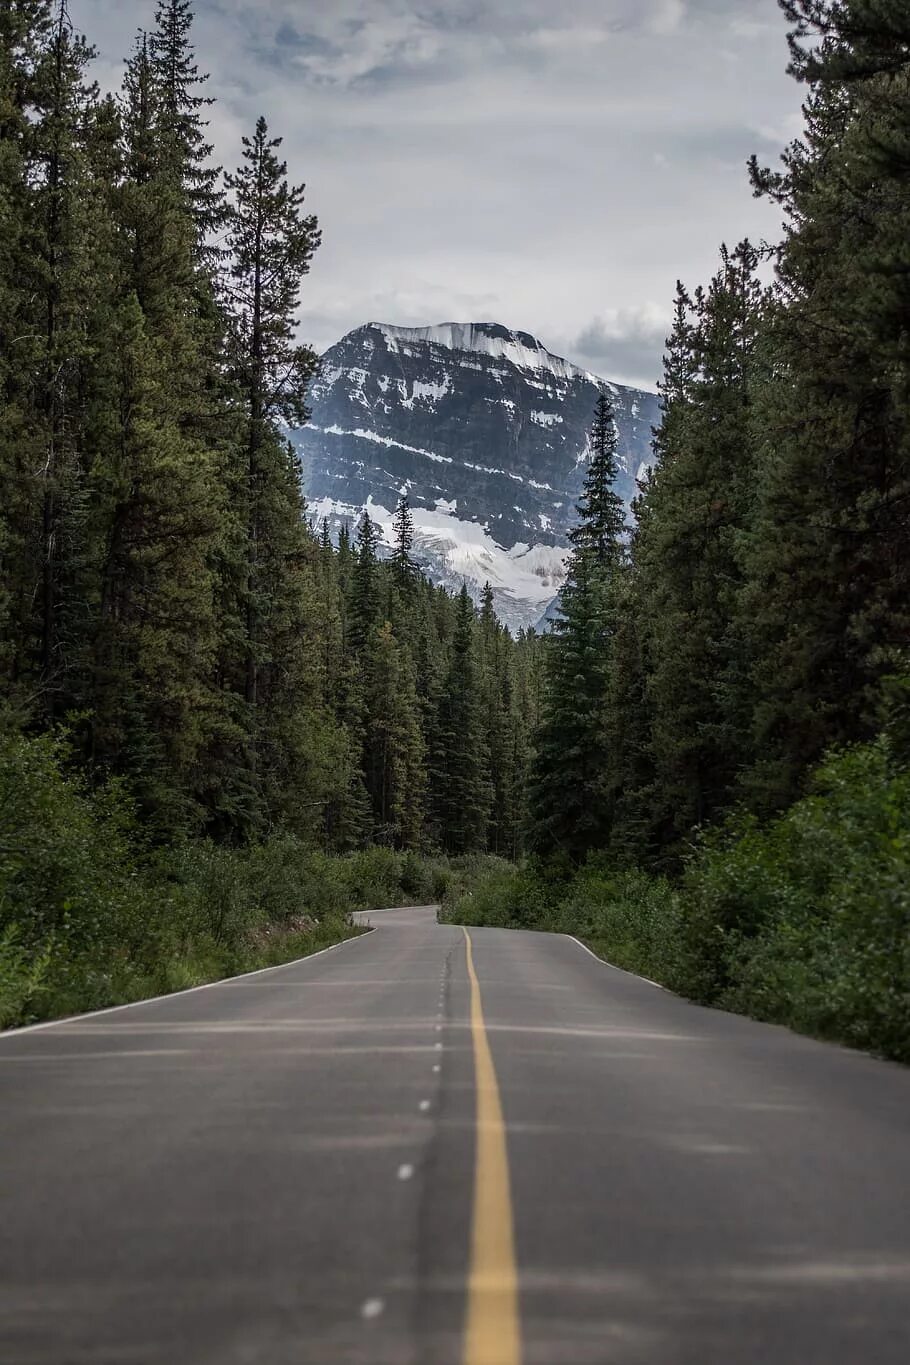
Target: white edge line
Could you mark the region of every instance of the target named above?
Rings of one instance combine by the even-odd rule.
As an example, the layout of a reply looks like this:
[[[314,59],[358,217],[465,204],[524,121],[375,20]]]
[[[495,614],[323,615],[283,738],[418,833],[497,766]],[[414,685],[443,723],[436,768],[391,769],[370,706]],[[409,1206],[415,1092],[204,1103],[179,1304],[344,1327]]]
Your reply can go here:
[[[231,984],[237,981],[282,970],[309,962],[318,957],[364,938],[374,930],[368,928],[365,934],[358,934],[303,957],[282,963],[172,992],[65,1017],[10,1029],[0,1030],[0,1040],[76,1022],[88,1020],[112,1013],[162,1001]]]
[[[662,984],[617,966],[595,953],[575,936],[566,934],[565,937],[578,945],[585,952],[602,965],[608,967],[613,970],[632,977],[666,993],[672,993]]]

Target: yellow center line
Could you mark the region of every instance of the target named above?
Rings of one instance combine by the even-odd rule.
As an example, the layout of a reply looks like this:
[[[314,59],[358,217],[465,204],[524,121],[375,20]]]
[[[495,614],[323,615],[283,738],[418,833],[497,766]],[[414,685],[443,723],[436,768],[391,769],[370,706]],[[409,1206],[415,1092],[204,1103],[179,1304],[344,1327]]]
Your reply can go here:
[[[463,1365],[521,1365],[521,1340],[509,1166],[500,1092],[485,1025],[480,987],[474,966],[470,934],[464,928],[468,972],[471,988],[471,1025],[474,1055],[476,1100],[476,1142],[474,1192]]]

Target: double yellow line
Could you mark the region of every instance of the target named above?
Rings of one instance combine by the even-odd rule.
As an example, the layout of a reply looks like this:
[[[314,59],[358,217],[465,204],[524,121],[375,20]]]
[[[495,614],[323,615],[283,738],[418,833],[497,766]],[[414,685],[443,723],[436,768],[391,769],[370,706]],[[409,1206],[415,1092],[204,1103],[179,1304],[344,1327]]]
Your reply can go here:
[[[471,1027],[473,1042],[476,1095],[476,1150],[472,1224],[463,1365],[521,1365],[521,1344],[517,1269],[514,1244],[514,1225],[505,1127],[498,1083],[485,1025],[480,987],[473,962],[472,944],[468,931],[464,928],[468,973],[471,989]]]

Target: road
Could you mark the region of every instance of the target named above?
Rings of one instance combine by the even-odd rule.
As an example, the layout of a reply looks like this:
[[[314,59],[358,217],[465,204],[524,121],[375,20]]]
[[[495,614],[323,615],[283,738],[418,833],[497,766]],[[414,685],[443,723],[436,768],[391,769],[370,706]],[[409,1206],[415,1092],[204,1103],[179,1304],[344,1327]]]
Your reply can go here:
[[[570,938],[437,926],[432,908],[375,914],[375,931],[301,963],[164,999],[0,1038],[0,1360],[7,1365],[564,1365],[907,1365],[910,1346],[910,1071],[719,1012],[703,1010],[597,961]]]

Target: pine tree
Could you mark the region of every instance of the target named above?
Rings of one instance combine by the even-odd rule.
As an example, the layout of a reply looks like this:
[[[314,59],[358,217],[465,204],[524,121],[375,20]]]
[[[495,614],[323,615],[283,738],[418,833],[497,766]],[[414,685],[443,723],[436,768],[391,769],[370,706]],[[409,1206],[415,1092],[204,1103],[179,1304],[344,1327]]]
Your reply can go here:
[[[362,649],[372,628],[377,622],[379,610],[379,581],[377,555],[380,532],[365,509],[358,526],[354,550],[355,557],[351,580],[351,643],[355,649]]]
[[[53,714],[57,694],[63,689],[63,664],[59,622],[65,505],[77,479],[74,433],[79,421],[76,396],[84,330],[82,273],[88,264],[78,239],[77,199],[85,190],[85,169],[79,132],[95,91],[85,83],[85,70],[93,52],[72,31],[65,3],[59,0],[52,32],[38,73],[41,116],[34,129],[33,150],[41,185],[34,197],[34,235],[32,243],[43,324],[37,398],[41,451],[39,457],[42,491],[41,602],[39,637],[40,670],[49,714]]]
[[[624,560],[622,503],[612,488],[617,473],[615,422],[606,393],[599,397],[590,438],[592,454],[579,507],[579,524],[572,533],[573,551],[560,601],[560,615],[546,644],[546,688],[541,722],[535,738],[535,757],[530,781],[531,843],[541,853],[562,853],[576,860],[607,840],[609,830],[604,794],[609,757],[605,741],[604,709],[611,643],[615,629],[614,586]]]
[[[376,837],[381,842],[404,848],[418,848],[423,824],[424,782],[424,748],[413,671],[407,654],[398,645],[388,621],[373,632],[364,653],[363,668],[366,713],[364,759],[366,786],[372,801]]]
[[[264,533],[264,508],[269,496],[268,450],[274,445],[276,421],[301,423],[307,419],[306,388],[317,367],[315,352],[295,341],[295,318],[302,282],[321,239],[314,215],[303,216],[304,187],[289,185],[286,165],[276,154],[282,139],[269,139],[266,120],[260,117],[252,138],[243,138],[244,165],[226,180],[233,197],[228,244],[234,313],[232,347],[234,377],[243,401],[245,430],[247,568],[246,597],[246,702],[255,707],[258,690],[261,621],[265,610],[259,583],[260,542]]]
[[[602,391],[598,399],[590,435],[591,455],[581,501],[577,509],[579,523],[569,536],[575,550],[592,553],[597,572],[603,572],[616,561],[625,528],[623,502],[614,489],[618,471],[617,456],[618,439],[613,408],[606,391]]]
[[[748,648],[742,637],[740,539],[747,525],[756,478],[753,403],[762,368],[758,343],[766,300],[757,278],[758,255],[748,242],[733,251],[722,250],[721,268],[707,290],[698,290],[690,304],[683,290],[678,293],[675,326],[668,345],[662,424],[655,441],[657,463],[639,506],[639,527],[633,542],[637,600],[640,604],[649,669],[645,687],[650,735],[648,745],[654,775],[649,805],[652,839],[671,865],[695,827],[712,818],[729,802],[740,768],[749,753],[750,699]]]
[[[595,568],[593,555],[587,549],[575,552],[560,599],[560,615],[545,642],[545,687],[540,723],[534,738],[534,753],[529,790],[531,821],[530,840],[533,848],[543,854],[561,854],[580,861],[589,850],[605,845],[608,834],[601,792],[608,763],[603,722],[609,643],[609,620],[606,585]]]
[[[148,814],[170,828],[185,822],[207,703],[205,681],[212,666],[213,624],[209,551],[219,523],[209,453],[184,441],[171,402],[169,371],[134,294],[116,312],[111,368],[103,379],[110,385],[110,406],[91,435],[99,444],[89,480],[95,506],[98,585],[97,623],[94,632],[90,689],[92,758],[107,768],[130,776]]]
[[[213,250],[209,237],[226,223],[225,201],[219,187],[220,172],[210,164],[213,148],[207,137],[207,124],[201,113],[215,102],[198,93],[210,78],[199,71],[190,37],[194,18],[189,0],[159,0],[155,16],[155,25],[148,39],[148,55],[158,94],[159,107],[158,127],[170,179],[182,188],[198,233],[197,250],[201,258],[211,262]]]
[[[775,319],[775,361],[779,377],[765,411],[767,446],[753,532],[746,545],[755,675],[755,760],[745,781],[746,796],[761,809],[774,809],[799,795],[807,771],[829,745],[866,737],[873,732],[881,683],[910,641],[910,545],[905,508],[910,486],[907,317],[910,214],[906,192],[906,153],[910,112],[905,80],[891,69],[908,33],[905,7],[887,0],[854,0],[848,5],[794,3],[782,7],[797,27],[792,36],[793,73],[809,84],[804,137],[789,149],[777,174],[752,166],[756,191],[773,197],[786,212],[790,226],[778,260],[782,302]],[[822,41],[802,48],[807,26],[820,30]]]
[[[396,582],[400,591],[408,595],[418,572],[417,565],[411,557],[414,535],[413,520],[407,496],[401,496],[393,520],[394,551],[393,560]]]
[[[69,702],[89,715],[88,750],[98,765],[130,777],[146,811],[160,828],[199,821],[213,785],[210,761],[227,723],[215,669],[218,627],[214,565],[228,522],[222,479],[222,452],[215,446],[217,366],[210,330],[197,306],[200,265],[193,221],[179,185],[174,183],[160,132],[160,96],[146,41],[142,36],[127,67],[119,114],[108,101],[98,106],[86,126],[86,157],[92,175],[80,228],[94,258],[84,323],[91,357],[81,378],[84,412],[79,463],[83,505],[72,527],[72,540],[81,547],[64,613],[70,638],[84,641],[74,652]],[[222,418],[221,442],[229,422]]]
[[[436,834],[442,847],[453,855],[485,848],[488,814],[492,796],[488,776],[488,757],[484,751],[483,729],[474,638],[475,610],[465,585],[457,597],[450,663],[441,691],[434,744],[436,749],[431,758]]]
[[[74,395],[81,338],[79,313],[85,265],[73,227],[84,177],[77,128],[94,94],[83,76],[92,52],[72,32],[65,5],[23,3],[5,8],[0,18],[0,261],[4,267],[0,296],[0,466],[4,492],[0,523],[7,610],[6,647],[0,646],[13,676],[52,715],[61,689],[59,610],[64,503],[73,472]]]
[[[51,0],[34,0],[30,3],[0,6],[0,484],[4,493],[0,501],[0,664],[9,700],[29,695],[27,645],[34,580],[33,526],[34,498],[24,448],[31,406],[31,361],[26,340],[35,333],[30,291],[23,283],[29,258],[28,227],[30,200],[30,133],[37,114],[37,71],[52,23]]]

